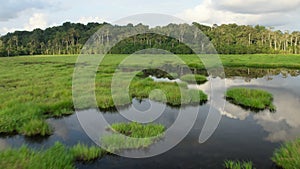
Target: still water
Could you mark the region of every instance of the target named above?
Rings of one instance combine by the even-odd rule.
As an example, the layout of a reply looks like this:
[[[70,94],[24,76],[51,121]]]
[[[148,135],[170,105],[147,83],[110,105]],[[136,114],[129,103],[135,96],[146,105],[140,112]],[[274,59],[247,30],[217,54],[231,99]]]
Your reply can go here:
[[[88,169],[104,168],[107,169],[121,169],[159,168],[168,169],[172,168],[197,169],[218,169],[223,168],[223,161],[227,159],[236,160],[252,160],[256,169],[269,169],[276,168],[270,159],[275,149],[279,147],[282,143],[300,137],[300,77],[298,71],[278,70],[261,71],[258,75],[257,70],[247,70],[246,73],[235,75],[232,71],[226,79],[226,87],[241,87],[258,88],[266,90],[273,94],[274,98],[274,104],[277,108],[276,112],[265,111],[255,112],[241,108],[230,103],[226,102],[224,110],[220,111],[222,118],[214,134],[205,143],[199,144],[198,138],[210,108],[210,101],[200,106],[196,122],[192,129],[182,142],[169,151],[158,156],[142,159],[133,159],[110,155],[89,164],[76,164],[77,168]],[[10,146],[17,147],[26,144],[34,148],[46,148],[58,141],[70,146],[79,142],[87,144],[93,144],[89,137],[85,134],[79,123],[76,114],[59,119],[48,119],[48,121],[55,129],[55,133],[47,138],[28,138],[20,135],[10,136],[2,136],[0,139],[0,149]],[[176,119],[178,114],[178,108],[166,106],[162,114],[155,122],[163,124],[167,127],[171,126]],[[146,100],[133,100],[132,106],[122,109],[122,113],[129,115],[133,108],[143,111],[148,109],[151,105],[155,107],[165,106],[166,105],[145,99]],[[112,112],[101,112],[109,123],[127,121],[121,114]],[[202,85],[189,85],[189,88],[201,89],[209,95],[211,90],[210,85],[211,81],[218,81],[220,77],[210,77],[210,81]],[[183,113],[188,117],[191,111],[195,111],[196,107],[191,106],[182,108]],[[147,149],[139,151],[149,151],[158,147],[161,141]],[[158,81],[166,80],[166,79],[154,79]],[[96,110],[85,110],[92,112]]]

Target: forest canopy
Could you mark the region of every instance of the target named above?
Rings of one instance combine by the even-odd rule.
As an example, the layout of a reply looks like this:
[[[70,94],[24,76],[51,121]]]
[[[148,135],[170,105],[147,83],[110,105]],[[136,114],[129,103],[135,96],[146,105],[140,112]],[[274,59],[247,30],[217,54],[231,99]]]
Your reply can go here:
[[[81,50],[89,38],[92,38],[104,49],[114,43],[113,39],[120,38],[121,34],[132,29],[143,30],[144,34],[140,34],[124,39],[111,49],[107,51],[112,54],[129,54],[144,49],[153,48],[157,48],[166,50],[176,54],[192,54],[194,51],[184,44],[192,45],[194,49],[198,49],[204,53],[214,53],[214,48],[220,54],[300,54],[300,32],[296,31],[292,32],[276,30],[272,28],[261,26],[251,26],[232,24],[228,24],[208,26],[200,24],[195,22],[191,25],[185,24],[170,24],[166,26],[150,28],[149,26],[141,24],[136,25],[130,24],[124,26],[112,25],[105,23],[89,23],[86,25],[78,23],[65,22],[62,26],[51,27],[44,30],[38,29],[31,31],[16,31],[0,37],[0,56],[5,57],[9,56],[28,55],[51,55],[74,54],[79,54]],[[108,26],[111,28],[105,32],[97,32],[102,26]],[[161,32],[167,36],[151,33],[152,32]],[[197,44],[191,44],[190,40],[201,42]],[[91,53],[95,53],[98,51],[91,49]],[[207,41],[200,40],[208,37]]]

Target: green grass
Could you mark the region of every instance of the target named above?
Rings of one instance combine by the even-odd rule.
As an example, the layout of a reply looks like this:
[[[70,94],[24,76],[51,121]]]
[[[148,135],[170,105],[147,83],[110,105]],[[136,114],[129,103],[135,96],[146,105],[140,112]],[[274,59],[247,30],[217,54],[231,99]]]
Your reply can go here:
[[[77,56],[39,56],[31,57],[23,56],[25,57],[0,58],[0,133],[21,133],[31,135],[46,135],[48,129],[44,123],[39,123],[43,126],[39,131],[29,126],[39,125],[32,122],[41,121],[53,117],[60,117],[74,113],[74,108],[72,98],[72,79]],[[134,78],[130,86],[130,101],[123,96],[117,95],[119,105],[115,105],[111,95],[111,87],[112,77],[119,63],[128,55],[108,55],[103,61],[97,72],[95,81],[96,91],[95,89],[97,102],[100,109],[110,109],[117,106],[130,104],[133,97],[142,98],[148,98],[151,91],[155,89],[160,89],[166,93],[167,101],[158,96],[153,95],[152,100],[161,101],[173,106],[179,106],[182,104],[197,104],[207,101],[207,96],[201,91],[196,92],[192,90],[188,90],[185,84],[169,83],[157,83],[150,79],[146,79],[138,77]],[[92,107],[90,100],[85,98],[84,94],[77,97],[82,98],[82,102],[78,108],[86,109]],[[183,86],[184,94],[181,100],[179,86]],[[166,61],[171,60],[167,56]],[[124,78],[129,76],[125,74]],[[90,92],[87,89],[86,93]]]
[[[89,147],[83,144],[80,143],[70,148],[71,153],[77,161],[85,161],[85,162],[94,160],[100,157],[102,157],[107,154],[107,152],[99,147],[97,146],[91,146]]]
[[[6,169],[21,169],[19,168],[26,169],[53,169],[57,168],[71,169],[75,168],[75,167],[73,163],[73,156],[66,147],[59,143],[56,143],[54,146],[44,151],[42,150],[38,151],[29,149],[28,147],[24,146],[18,149],[8,149],[0,152],[0,164],[1,168]]]
[[[248,161],[244,161],[242,162],[238,161],[226,160],[224,163],[224,165],[225,169],[254,169],[253,164],[252,162]]]
[[[1,151],[0,152],[0,164],[1,168],[6,169],[66,169],[75,169],[75,161],[79,161],[88,162],[104,156],[107,152],[100,148],[101,147],[93,146],[89,147],[80,143],[70,148],[68,148],[62,144],[57,141],[53,146],[45,150],[35,150],[31,149],[26,146],[23,146],[19,148],[11,148]]]
[[[202,75],[192,74],[187,74],[180,77],[181,80],[189,83],[193,83],[202,84],[206,82],[207,80],[207,78],[206,77]]]
[[[300,168],[300,139],[298,139],[292,142],[288,142],[281,146],[279,149],[275,150],[274,155],[273,153],[272,161],[276,163],[276,165],[283,168],[284,169],[296,169]]]
[[[268,109],[271,111],[275,111],[276,108],[275,107],[272,102],[273,100],[273,95],[263,90],[256,89],[240,88],[230,88],[232,89],[228,89],[226,93],[226,99],[235,104],[239,105],[243,107],[248,108],[255,110],[259,110]]]
[[[133,137],[136,138],[140,138],[155,137],[161,134],[165,131],[165,127],[163,125],[157,124],[151,124],[143,125],[139,123],[133,122],[131,123],[115,123],[111,125],[112,129],[116,132],[118,132],[127,136]]]
[[[52,133],[52,128],[49,126],[50,125],[43,120],[37,119],[31,119],[28,123],[24,124],[21,130],[21,133],[27,136],[34,136],[38,135],[43,136],[51,135]]]
[[[77,56],[71,55],[69,56],[28,56],[4,58],[0,58],[0,133],[22,133],[22,131],[28,130],[26,124],[33,120],[44,120],[51,117],[59,117],[71,114],[75,111],[72,100],[72,79]],[[153,89],[159,89],[163,91],[166,96],[166,100],[159,92],[155,92],[151,95],[151,99],[164,102],[172,106],[176,106],[203,103],[207,100],[207,97],[202,91],[188,90],[185,84],[169,83],[157,83],[147,78],[135,77],[131,83],[129,92],[130,94],[130,100],[121,97],[117,97],[120,105],[126,105],[131,103],[131,99],[135,97],[140,98],[149,98],[149,95]],[[220,57],[225,68],[247,67],[258,68],[300,68],[300,55],[221,55]],[[96,73],[96,96],[99,109],[110,109],[115,107],[110,90],[112,80],[112,76],[121,61],[130,55],[107,55]],[[186,62],[186,65],[166,55],[143,55],[138,59],[134,57],[130,58],[127,67],[156,69],[167,64],[176,67],[184,66],[188,65],[192,68],[203,69],[204,67],[199,58],[194,55],[179,55],[179,58]],[[82,104],[77,108],[89,108],[91,101],[82,94]],[[202,55],[201,58],[211,63],[210,55]],[[178,86],[182,87],[183,91],[182,97]],[[174,74],[175,78],[178,75]]]
[[[146,148],[153,144],[156,140],[162,137],[165,130],[165,126],[158,124],[150,124],[144,125],[134,122],[130,123],[116,123],[111,126],[114,133],[112,134],[101,137],[101,145],[105,147],[109,152],[113,152],[120,151],[126,149],[133,149]]]

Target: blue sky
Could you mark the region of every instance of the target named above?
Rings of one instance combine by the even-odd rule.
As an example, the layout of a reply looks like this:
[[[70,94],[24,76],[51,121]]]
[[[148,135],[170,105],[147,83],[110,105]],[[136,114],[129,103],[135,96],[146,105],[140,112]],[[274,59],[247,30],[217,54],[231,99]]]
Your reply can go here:
[[[0,0],[1,4],[0,9],[0,35],[17,30],[32,30],[35,28],[45,28],[51,26],[60,25],[64,22],[68,21],[85,23],[93,21],[102,22],[112,22],[121,18],[136,14],[149,13],[158,13],[172,15],[183,19],[189,22],[194,21],[209,25],[214,24],[233,23],[254,25],[258,24],[275,27],[276,29],[287,30],[300,30],[300,0],[247,0],[168,0],[152,0],[150,1],[142,0],[56,0]]]

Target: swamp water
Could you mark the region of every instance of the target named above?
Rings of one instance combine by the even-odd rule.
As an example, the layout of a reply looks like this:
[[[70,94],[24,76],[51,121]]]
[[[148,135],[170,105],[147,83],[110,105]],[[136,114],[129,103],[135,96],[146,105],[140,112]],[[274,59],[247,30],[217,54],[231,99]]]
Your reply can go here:
[[[295,139],[300,137],[300,92],[299,88],[300,84],[300,80],[299,71],[277,70],[247,70],[246,73],[235,73],[229,72],[230,76],[226,78],[226,87],[243,87],[258,88],[266,90],[273,94],[276,108],[276,112],[271,112],[268,110],[257,112],[246,110],[240,107],[227,102],[223,111],[221,112],[222,118],[214,134],[205,143],[199,144],[198,138],[209,111],[210,105],[209,101],[205,104],[201,105],[195,125],[182,142],[169,151],[160,155],[154,157],[142,159],[134,159],[110,155],[91,163],[86,164],[76,163],[77,168],[85,169],[94,169],[98,168],[113,169],[125,168],[129,169],[152,168],[163,168],[168,169],[172,168],[197,169],[219,169],[223,168],[223,162],[228,159],[233,160],[248,160],[252,161],[256,169],[269,169],[276,168],[270,159],[275,149],[279,147],[283,142]],[[48,119],[48,121],[55,129],[54,134],[46,138],[29,138],[19,135],[0,137],[0,150],[8,146],[14,147],[18,147],[24,144],[34,148],[46,148],[52,145],[57,141],[70,146],[79,142],[87,144],[93,144],[90,138],[85,134],[78,121],[76,114],[59,119]],[[178,108],[174,108],[167,106],[162,114],[155,122],[163,124],[168,128],[176,120],[178,113]],[[130,116],[130,113],[133,108],[143,111],[148,109],[151,105],[157,107],[166,105],[145,99],[146,100],[133,100],[132,105],[122,110],[126,114]],[[127,121],[121,114],[110,112],[102,112],[107,121],[111,123]],[[210,89],[210,84],[212,80],[218,81],[219,77],[210,77],[210,81],[202,85],[189,85],[189,88],[195,88],[200,89],[209,95]],[[191,106],[182,108],[183,113],[189,116],[189,112],[193,111],[196,107]],[[148,148],[140,151],[149,151],[157,149],[162,140]],[[157,81],[166,81],[166,79],[159,79],[152,77]],[[91,112],[95,112],[95,110],[85,110]]]

